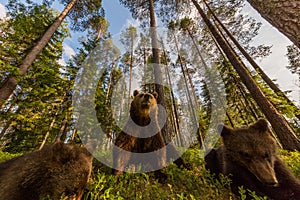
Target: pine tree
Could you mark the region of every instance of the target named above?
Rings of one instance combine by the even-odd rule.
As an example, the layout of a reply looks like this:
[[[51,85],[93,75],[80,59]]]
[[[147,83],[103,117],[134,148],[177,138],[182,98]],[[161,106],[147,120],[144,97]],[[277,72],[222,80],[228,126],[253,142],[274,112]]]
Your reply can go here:
[[[68,2],[65,8],[44,33],[40,37],[36,43],[32,46],[21,63],[18,63],[19,72],[22,76],[27,72],[29,68],[40,53],[49,42],[51,38],[55,33],[63,21],[72,9],[74,8],[75,4],[77,4],[75,8],[79,12],[79,16],[74,12],[75,14],[73,18],[76,22],[81,18],[85,17],[83,11],[88,10],[92,7],[92,11],[97,10],[101,7],[101,1],[94,1],[92,6],[88,3],[89,4],[84,3],[85,1],[70,0],[72,1]],[[17,86],[18,82],[14,76],[9,75],[0,83],[0,108],[11,95]],[[78,7],[79,4],[83,4],[87,7]],[[13,0],[10,4],[14,4]],[[79,25],[76,23],[77,26]],[[85,8],[88,7],[88,9]]]
[[[44,134],[49,130],[49,139],[53,139],[56,135],[56,132],[59,128],[58,123],[53,124],[50,131],[49,127],[54,118],[53,113],[60,109],[65,107],[58,103],[63,101],[63,94],[69,82],[62,78],[60,70],[62,67],[58,62],[62,53],[62,42],[69,34],[66,24],[63,24],[52,38],[44,49],[39,55],[37,60],[28,71],[19,81],[18,87],[11,99],[1,111],[2,113],[0,120],[3,128],[1,131],[1,138],[2,144],[7,144],[6,150],[11,151],[26,151],[36,148],[44,138]],[[13,66],[17,63],[21,62],[27,51],[35,40],[39,38],[40,34],[50,25],[55,18],[57,12],[42,5],[33,4],[30,7],[20,3],[19,6],[11,8],[10,12],[8,13],[11,17],[1,23],[1,28],[6,33],[0,36],[1,44],[0,48],[3,53],[1,59],[4,68],[0,69],[3,80],[11,73],[17,75],[19,70],[15,67],[11,67],[12,71],[7,71],[7,66]],[[62,122],[62,115],[56,115],[56,122]]]

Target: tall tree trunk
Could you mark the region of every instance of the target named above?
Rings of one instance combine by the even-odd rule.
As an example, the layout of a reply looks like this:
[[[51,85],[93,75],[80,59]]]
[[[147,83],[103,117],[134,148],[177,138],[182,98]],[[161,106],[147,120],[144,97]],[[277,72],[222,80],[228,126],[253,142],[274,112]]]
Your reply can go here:
[[[174,118],[174,126],[176,136],[178,134],[180,135],[181,133],[179,123],[178,109],[176,103],[174,94],[173,89],[173,84],[170,75],[169,64],[170,63],[166,63],[166,67],[165,69],[167,77],[167,81],[170,88],[170,96],[172,104],[171,108],[172,118]],[[166,61],[167,62],[167,57],[165,49],[164,44],[162,44],[163,46],[163,51],[164,57]]]
[[[239,50],[245,57],[248,61],[253,67],[260,75],[261,77],[267,84],[278,96],[282,97],[287,100],[288,103],[295,109],[297,113],[299,113],[300,110],[280,89],[265,73],[260,67],[251,57],[246,51],[239,43],[224,25],[217,17],[206,2],[205,0],[202,1],[206,4],[206,5],[208,9],[214,18],[229,37]],[[300,119],[300,115],[299,114],[294,115],[299,119]]]
[[[149,0],[149,4],[150,22],[150,32],[152,49],[153,59],[154,74],[155,80],[155,89],[158,94],[157,103],[164,107],[166,110],[166,104],[164,92],[163,79],[162,72],[160,64],[160,54],[159,49],[157,32],[156,27],[156,20],[154,8],[154,0]],[[166,143],[170,142],[168,136],[167,138],[168,132],[168,120],[166,120],[166,122],[164,126],[161,131],[164,137]]]
[[[199,4],[198,4],[196,0],[191,0],[194,5],[203,19],[208,28],[212,33],[216,40],[239,75],[242,81],[245,85],[265,115],[277,134],[278,137],[282,144],[283,148],[290,150],[300,150],[300,142],[284,118],[268,100],[264,94],[253,79],[244,65],[241,60],[237,58],[232,50],[229,45],[222,37],[217,30],[209,20]]]
[[[72,0],[65,8],[60,15],[54,22],[47,30],[44,34],[39,40],[36,44],[29,52],[24,59],[22,63],[19,67],[20,72],[22,75],[26,73],[28,69],[32,64],[36,58],[43,49],[47,44],[55,32],[61,24],[64,19],[75,4],[77,0]],[[15,89],[18,83],[16,79],[13,77],[8,77],[1,83],[0,88],[0,108],[11,95]]]
[[[253,8],[257,10],[264,19],[265,19],[287,37],[299,48],[300,48],[300,11],[300,0],[247,0]]]
[[[129,76],[129,88],[128,103],[128,110],[130,110],[130,99],[131,95],[132,83],[132,76],[133,60],[133,38],[131,38],[131,45],[130,49],[131,47],[130,54],[130,60],[129,73],[130,71]]]
[[[153,63],[155,80],[156,84],[155,85],[156,92],[158,93],[158,103],[164,106],[166,106],[165,100],[164,97],[164,88],[162,84],[163,84],[162,71],[160,67],[160,55],[158,41],[156,26],[156,20],[154,8],[154,0],[149,0],[150,23],[150,31],[153,59]]]

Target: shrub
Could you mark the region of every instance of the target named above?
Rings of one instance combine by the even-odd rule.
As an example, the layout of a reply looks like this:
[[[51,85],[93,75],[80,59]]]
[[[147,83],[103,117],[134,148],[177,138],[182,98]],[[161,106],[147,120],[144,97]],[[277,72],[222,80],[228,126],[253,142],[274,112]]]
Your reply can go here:
[[[11,159],[22,155],[21,153],[13,154],[6,152],[4,152],[0,150],[0,163]]]

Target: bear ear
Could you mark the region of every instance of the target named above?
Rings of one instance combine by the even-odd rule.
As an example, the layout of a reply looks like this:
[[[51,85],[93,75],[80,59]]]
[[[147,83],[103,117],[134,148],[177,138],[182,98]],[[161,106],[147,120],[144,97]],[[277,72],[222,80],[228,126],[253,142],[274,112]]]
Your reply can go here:
[[[153,92],[152,94],[156,100],[158,97],[158,93],[157,92]]]
[[[138,95],[139,93],[139,91],[138,90],[134,90],[133,94],[134,96],[134,97]]]
[[[255,129],[261,131],[259,132],[263,132],[267,131],[268,127],[268,122],[264,119],[259,119],[258,121],[251,125],[251,127]]]
[[[229,127],[225,125],[221,124],[219,125],[218,125],[217,129],[219,133],[220,133],[222,137],[226,135],[230,134],[230,133],[232,129]]]

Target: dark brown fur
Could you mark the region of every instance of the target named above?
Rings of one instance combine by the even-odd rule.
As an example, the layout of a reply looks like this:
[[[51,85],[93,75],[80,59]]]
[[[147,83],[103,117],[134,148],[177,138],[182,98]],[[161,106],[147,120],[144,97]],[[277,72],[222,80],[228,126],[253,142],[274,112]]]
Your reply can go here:
[[[132,154],[132,153],[145,153],[154,152],[160,149],[165,146],[164,142],[158,123],[158,109],[156,99],[158,94],[144,93],[139,93],[138,91],[134,91],[134,98],[131,104],[130,111],[130,118],[124,127],[122,131],[117,137],[115,141],[115,145],[121,149],[114,147],[113,152],[113,166],[115,170],[114,173],[119,176],[130,165],[141,165],[142,169],[149,171],[153,171],[153,169],[163,168],[166,164],[166,152],[162,148],[162,151],[151,156],[148,155],[144,157],[144,160],[139,157]],[[125,150],[120,152],[120,149]]]
[[[69,199],[80,199],[87,183],[92,169],[92,156],[86,148],[82,147],[67,145],[60,142],[45,147],[41,150],[32,152],[0,164],[0,198],[7,200],[37,200],[41,198],[49,196],[53,199],[60,199],[62,195]]]
[[[300,182],[292,173],[279,157],[277,151],[277,146],[275,141],[271,134],[266,120],[261,119],[247,128],[237,128],[233,129],[226,126],[220,126],[218,129],[220,130],[224,145],[223,145],[217,149],[213,149],[205,158],[206,162],[206,168],[210,170],[212,173],[229,175],[232,180],[232,189],[234,193],[239,194],[238,187],[241,186],[256,192],[256,194],[263,196],[267,196],[271,199],[280,200],[293,200],[300,199]]]

